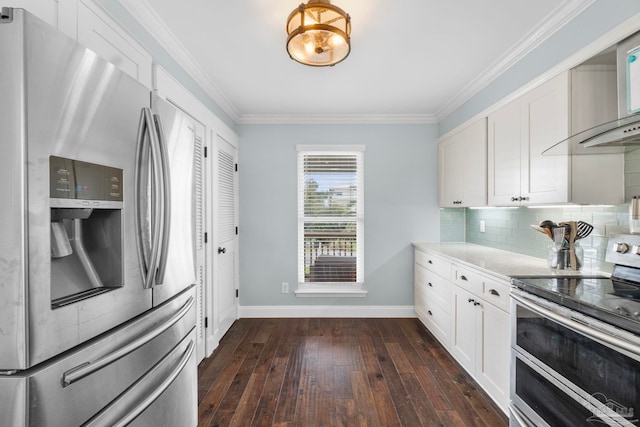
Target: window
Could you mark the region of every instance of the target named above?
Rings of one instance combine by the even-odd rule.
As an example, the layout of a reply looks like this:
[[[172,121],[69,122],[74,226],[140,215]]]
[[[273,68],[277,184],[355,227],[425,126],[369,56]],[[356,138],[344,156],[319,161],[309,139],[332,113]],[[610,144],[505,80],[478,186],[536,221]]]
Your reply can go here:
[[[305,146],[297,146],[298,153],[298,289],[295,293],[299,296],[366,296],[363,286],[363,229],[364,219],[363,186],[363,168],[364,146]]]

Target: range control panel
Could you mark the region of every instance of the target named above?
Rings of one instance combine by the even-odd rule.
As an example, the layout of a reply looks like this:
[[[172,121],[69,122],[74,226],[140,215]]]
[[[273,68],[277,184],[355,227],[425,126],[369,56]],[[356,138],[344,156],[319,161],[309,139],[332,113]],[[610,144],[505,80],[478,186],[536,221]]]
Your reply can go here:
[[[50,155],[50,197],[56,199],[69,199],[115,201],[123,201],[123,170],[106,166],[75,160]]]
[[[606,256],[606,261],[612,263],[619,265],[623,265],[640,268],[640,234],[614,234],[609,236],[609,241]]]

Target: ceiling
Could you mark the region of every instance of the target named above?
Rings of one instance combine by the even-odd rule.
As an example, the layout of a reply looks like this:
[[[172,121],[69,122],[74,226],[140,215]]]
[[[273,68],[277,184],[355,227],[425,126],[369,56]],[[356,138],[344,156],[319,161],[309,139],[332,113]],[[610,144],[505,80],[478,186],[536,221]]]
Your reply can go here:
[[[592,3],[594,0],[401,0],[332,0],[334,4],[348,12],[352,19],[352,51],[347,59],[333,67],[308,67],[291,60],[286,51],[286,18],[302,0],[182,0],[178,5],[172,0],[119,0],[178,61],[233,120],[239,123],[268,123],[381,121],[388,122],[436,122],[445,117]]]

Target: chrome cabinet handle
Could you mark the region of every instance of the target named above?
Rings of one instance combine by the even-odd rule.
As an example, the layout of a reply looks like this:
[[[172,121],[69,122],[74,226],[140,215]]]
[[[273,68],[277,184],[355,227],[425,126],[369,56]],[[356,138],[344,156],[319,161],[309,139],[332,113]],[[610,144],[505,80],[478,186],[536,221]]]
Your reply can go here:
[[[500,296],[499,292],[494,289],[490,289],[489,292],[491,295]]]
[[[170,328],[187,314],[194,304],[194,298],[191,296],[181,309],[159,326],[156,326],[148,332],[124,345],[117,350],[101,357],[94,361],[86,362],[71,369],[65,372],[62,377],[63,388],[72,384],[111,364],[132,352],[143,346]]]

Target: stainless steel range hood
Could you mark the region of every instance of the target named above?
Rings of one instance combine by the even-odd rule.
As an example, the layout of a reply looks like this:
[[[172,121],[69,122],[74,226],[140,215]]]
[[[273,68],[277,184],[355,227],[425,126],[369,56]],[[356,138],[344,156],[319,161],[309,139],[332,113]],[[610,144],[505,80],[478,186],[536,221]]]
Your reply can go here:
[[[628,152],[640,148],[640,31],[617,44],[616,49],[617,87],[618,111],[618,118],[575,134],[563,141],[546,150],[543,154],[548,155],[566,154],[575,155]]]

